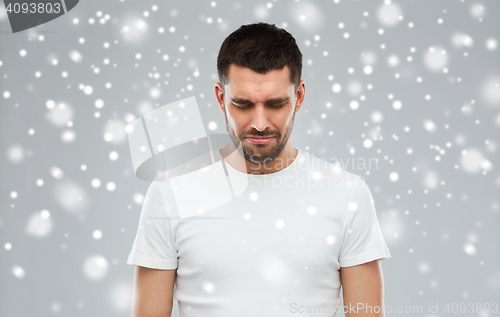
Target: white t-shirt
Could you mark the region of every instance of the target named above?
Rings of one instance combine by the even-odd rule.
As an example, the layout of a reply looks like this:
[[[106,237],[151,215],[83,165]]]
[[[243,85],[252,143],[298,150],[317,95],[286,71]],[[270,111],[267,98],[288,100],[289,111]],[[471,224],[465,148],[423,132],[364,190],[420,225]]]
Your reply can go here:
[[[340,303],[340,268],[391,257],[380,228],[370,190],[360,177],[298,148],[297,158],[287,167],[275,173],[256,175],[243,173],[225,163],[233,185],[240,180],[249,182],[245,191],[229,202],[199,216],[180,219],[170,181],[153,181],[147,191],[141,213],[139,227],[126,264],[159,269],[177,269],[174,296],[178,301],[180,317],[289,316],[333,316]]]

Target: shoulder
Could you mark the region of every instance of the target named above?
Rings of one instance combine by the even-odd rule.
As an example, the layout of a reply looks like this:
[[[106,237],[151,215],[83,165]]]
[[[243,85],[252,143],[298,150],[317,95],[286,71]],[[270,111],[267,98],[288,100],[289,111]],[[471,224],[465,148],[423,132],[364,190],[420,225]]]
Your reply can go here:
[[[161,205],[161,211],[157,211],[169,217],[175,217],[177,211],[177,207],[170,183],[167,178],[167,181],[161,180],[163,181],[156,180],[151,182],[148,188],[145,200],[146,201],[152,200],[153,204]]]

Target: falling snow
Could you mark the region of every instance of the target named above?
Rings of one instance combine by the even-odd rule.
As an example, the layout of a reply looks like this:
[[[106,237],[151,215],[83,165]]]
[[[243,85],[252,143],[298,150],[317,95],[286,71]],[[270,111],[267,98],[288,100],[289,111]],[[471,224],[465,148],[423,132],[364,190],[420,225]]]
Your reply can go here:
[[[436,6],[413,1],[379,1],[374,5],[360,1],[336,0],[321,2],[305,1],[231,2],[212,1],[197,5],[178,2],[151,4],[116,1],[108,6],[97,4],[90,8],[80,4],[69,14],[22,33],[0,37],[0,102],[2,204],[0,223],[2,269],[6,272],[3,287],[6,313],[15,316],[22,296],[11,295],[6,288],[33,295],[35,303],[26,306],[24,315],[129,315],[133,295],[132,270],[124,262],[136,232],[139,213],[145,202],[145,184],[135,177],[127,141],[135,120],[162,105],[195,95],[207,133],[226,133],[226,123],[212,91],[217,78],[216,59],[222,39],[246,21],[265,21],[290,30],[303,53],[302,77],[307,86],[305,102],[295,118],[293,145],[326,160],[333,158],[345,169],[364,177],[372,192],[381,228],[393,257],[384,268],[386,297],[395,303],[419,298],[422,302],[491,302],[500,293],[500,274],[498,258],[499,222],[500,69],[498,52],[500,8],[496,0],[464,1],[444,1]],[[274,253],[259,257],[255,274],[276,288],[294,279],[290,266]],[[300,207],[310,220],[324,215],[324,206],[309,204]],[[279,234],[293,229],[285,218],[275,217],[268,225]],[[208,296],[216,294],[224,287],[214,279],[199,286]],[[262,193],[252,190],[244,197],[250,207],[262,201]],[[333,248],[342,243],[332,235],[321,235],[322,242]],[[258,218],[253,211],[244,211],[238,219],[250,224]],[[9,29],[7,13],[0,7],[0,23],[4,31]],[[361,205],[350,203],[346,210],[355,215]],[[306,232],[297,232],[297,243],[308,237]],[[467,272],[469,278],[463,282],[455,272]],[[47,285],[42,295],[33,285]],[[186,120],[167,113],[172,120]],[[321,179],[322,174],[314,174],[311,179]]]

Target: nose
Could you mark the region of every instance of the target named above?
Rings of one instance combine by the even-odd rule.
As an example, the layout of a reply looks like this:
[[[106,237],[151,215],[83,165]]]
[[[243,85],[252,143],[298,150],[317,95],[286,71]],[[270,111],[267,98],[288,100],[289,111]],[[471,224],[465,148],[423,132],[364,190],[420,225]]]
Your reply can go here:
[[[268,128],[269,126],[269,121],[268,121],[265,109],[263,105],[262,107],[254,107],[254,111],[252,114],[252,120],[251,127],[255,129],[260,132],[262,132]]]
[[[254,125],[250,126],[260,132],[264,131],[266,128],[265,126],[263,129],[260,129],[256,126]]]

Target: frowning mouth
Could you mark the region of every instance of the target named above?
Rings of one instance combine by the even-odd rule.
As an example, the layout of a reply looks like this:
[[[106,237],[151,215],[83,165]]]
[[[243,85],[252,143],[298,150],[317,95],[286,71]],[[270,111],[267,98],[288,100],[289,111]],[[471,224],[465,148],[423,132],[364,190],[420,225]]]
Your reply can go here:
[[[251,143],[256,144],[267,144],[271,142],[274,138],[275,137],[249,137],[245,138],[248,139]]]

